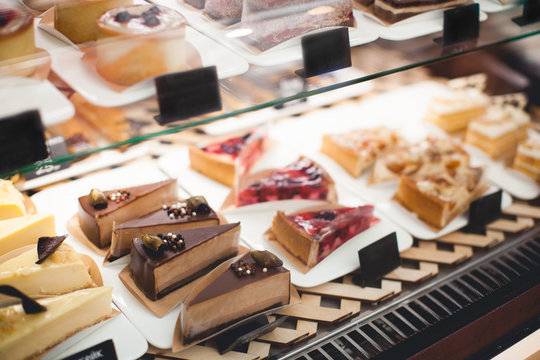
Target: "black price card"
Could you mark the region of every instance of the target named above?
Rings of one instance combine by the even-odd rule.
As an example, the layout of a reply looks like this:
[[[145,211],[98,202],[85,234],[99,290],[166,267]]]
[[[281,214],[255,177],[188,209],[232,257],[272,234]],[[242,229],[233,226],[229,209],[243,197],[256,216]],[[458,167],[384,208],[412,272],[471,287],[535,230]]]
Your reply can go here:
[[[155,83],[160,114],[154,118],[161,124],[165,124],[174,121],[187,119],[191,117],[204,114],[210,112],[221,110],[222,106],[218,81],[217,70],[214,66],[163,75],[156,78]]]
[[[494,193],[484,196],[472,202],[469,209],[468,225],[463,230],[470,233],[485,234],[485,226],[497,219],[501,213],[502,189]]]
[[[65,358],[63,360],[117,360],[117,355],[115,349],[114,344],[112,340],[107,340],[103,342],[82,351]]]
[[[50,156],[46,160],[42,161],[40,166],[33,171],[24,174],[25,179],[28,180],[32,179],[55,172],[69,167],[72,164],[69,162],[63,162],[59,164],[53,164],[49,161],[52,159],[64,156],[70,154],[65,139],[61,136],[56,136],[51,138],[47,139],[46,143],[49,150]]]
[[[32,110],[5,117],[0,119],[0,174],[9,172],[44,159],[48,157],[48,152],[44,134],[44,129],[41,120],[40,114],[38,110]]]
[[[520,26],[524,26],[536,22],[540,20],[540,0],[524,0],[523,7],[523,12],[522,16],[518,17],[512,19],[512,21]]]
[[[353,281],[363,286],[367,286],[379,283],[383,276],[398,267],[401,263],[399,253],[396,233],[394,232],[369,245],[358,252],[360,264],[360,274],[354,277]]]
[[[443,26],[443,37],[435,39],[436,42],[444,46],[452,45],[479,38],[479,20],[480,10],[478,2],[473,4],[465,5],[444,11]]]
[[[301,40],[304,70],[298,73],[307,78],[340,69],[352,66],[348,28],[344,27],[304,36]]]

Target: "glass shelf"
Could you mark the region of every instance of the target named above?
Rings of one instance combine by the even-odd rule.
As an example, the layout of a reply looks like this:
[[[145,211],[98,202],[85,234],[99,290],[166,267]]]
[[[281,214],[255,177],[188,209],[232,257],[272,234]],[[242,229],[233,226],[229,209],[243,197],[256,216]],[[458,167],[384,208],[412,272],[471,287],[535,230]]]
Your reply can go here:
[[[90,112],[106,117],[116,110],[119,115],[118,133],[107,134],[97,131],[97,140],[83,148],[77,147],[68,155],[47,160],[46,164],[58,164],[74,160],[109,149],[120,148],[154,138],[176,133],[227,118],[236,117],[241,122],[244,114],[252,113],[251,118],[257,115],[256,111],[268,108],[279,107],[286,103],[345,88],[374,79],[457,57],[462,55],[531,37],[540,33],[540,22],[521,27],[510,20],[521,15],[522,7],[518,6],[502,12],[488,14],[488,19],[480,23],[480,35],[478,39],[446,48],[436,44],[433,39],[441,36],[441,32],[401,41],[393,41],[381,39],[351,48],[353,71],[348,71],[345,78],[337,76],[338,72],[318,76],[304,80],[294,72],[302,67],[302,61],[293,61],[277,66],[264,66],[250,65],[248,71],[243,74],[220,80],[220,90],[223,103],[223,110],[185,121],[172,123],[160,127],[153,118],[158,114],[157,101],[153,98],[112,109],[102,109],[103,113],[94,111],[93,105],[86,103],[90,108]],[[48,79],[68,97],[74,93],[72,89],[52,73]],[[43,166],[43,162],[29,165],[1,175],[0,177],[8,177],[18,173],[25,173]],[[65,135],[62,123],[47,127],[47,136]],[[78,122],[84,122],[78,114],[71,122],[77,127]],[[279,111],[275,110],[275,116],[280,117]],[[87,123],[81,132],[89,128]],[[290,81],[284,86],[284,79]]]

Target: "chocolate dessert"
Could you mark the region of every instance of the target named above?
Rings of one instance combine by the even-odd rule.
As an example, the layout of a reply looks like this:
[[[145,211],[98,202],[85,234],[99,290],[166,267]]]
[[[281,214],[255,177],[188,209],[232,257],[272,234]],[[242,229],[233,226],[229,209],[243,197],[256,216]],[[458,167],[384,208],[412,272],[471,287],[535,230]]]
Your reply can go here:
[[[397,22],[422,13],[434,10],[460,6],[472,3],[472,0],[374,0],[373,9],[374,15],[384,21],[392,24]]]

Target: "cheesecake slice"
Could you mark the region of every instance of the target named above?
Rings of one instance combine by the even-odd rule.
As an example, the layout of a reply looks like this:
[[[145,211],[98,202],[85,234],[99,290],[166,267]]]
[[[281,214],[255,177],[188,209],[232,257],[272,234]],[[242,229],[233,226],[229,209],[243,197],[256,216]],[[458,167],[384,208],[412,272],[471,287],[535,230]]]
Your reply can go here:
[[[134,282],[149,299],[156,300],[209,271],[225,260],[237,254],[240,235],[240,223],[233,223],[164,234],[159,234],[155,236],[145,234],[141,237],[133,239],[130,266]]]
[[[379,219],[373,216],[373,205],[355,207],[328,207],[321,210],[300,212],[287,215],[282,211],[278,211],[272,223],[272,231],[276,240],[281,244],[293,255],[309,267],[314,266],[347,241],[377,223]]]
[[[262,202],[293,199],[322,200],[328,200],[335,199],[335,192],[333,180],[321,166],[310,159],[305,157],[300,157],[299,159],[283,168],[272,171],[269,175],[251,183],[236,194],[236,206],[243,206]]]
[[[47,214],[38,214],[34,215],[28,215],[0,221],[0,255],[5,254],[15,249],[36,243],[41,236],[56,236],[55,227],[53,215]]]
[[[112,287],[99,287],[97,288],[85,289],[59,296],[38,300],[39,304],[46,306],[46,311],[35,314],[27,314],[19,304],[6,307],[0,309],[0,358],[14,360],[32,358],[41,354],[81,330],[97,323],[111,316],[111,303]]]
[[[270,252],[266,251],[252,251],[222,264],[207,275],[197,283],[183,303],[181,314],[181,323],[184,343],[190,343],[204,338],[224,328],[250,316],[279,306],[290,304],[290,272],[282,266],[282,261]]]
[[[0,284],[14,286],[28,295],[32,297],[43,295],[58,295],[81,289],[92,287],[94,285],[87,267],[81,258],[81,255],[72,248],[69,244],[61,243],[43,262],[38,264],[38,251],[33,248],[5,262],[0,264]],[[4,296],[0,295],[0,301],[4,300]]]
[[[185,230],[216,225],[219,225],[219,220],[217,215],[214,210],[209,207],[203,196],[196,196],[183,201],[176,201],[165,204],[160,209],[145,215],[120,224],[114,223],[111,241],[111,257],[115,259],[129,254],[131,250],[131,245],[133,238],[146,234],[168,233],[168,232]]]
[[[164,202],[170,199],[177,198],[177,183],[175,179],[129,188],[100,192],[99,190],[93,189],[90,194],[79,198],[79,209],[78,214],[80,227],[88,239],[98,247],[103,248],[110,245],[113,223],[122,223],[126,221],[143,215],[160,208]]]
[[[11,181],[4,180],[0,179],[0,221],[3,220],[26,215],[26,209],[24,203],[24,198],[22,194],[15,188]]]

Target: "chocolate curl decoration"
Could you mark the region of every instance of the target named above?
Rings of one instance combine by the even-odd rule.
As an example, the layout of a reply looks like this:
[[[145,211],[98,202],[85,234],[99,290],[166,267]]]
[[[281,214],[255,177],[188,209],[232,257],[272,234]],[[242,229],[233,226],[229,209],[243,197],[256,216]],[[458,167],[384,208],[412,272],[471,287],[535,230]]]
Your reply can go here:
[[[36,261],[36,264],[40,264],[44,262],[48,257],[50,255],[55,251],[62,242],[66,239],[67,235],[62,236],[48,237],[40,237],[38,240],[37,250],[38,252],[38,261]]]
[[[10,296],[17,297],[21,300],[23,308],[26,314],[34,314],[46,311],[46,308],[17,289],[11,286],[7,285],[0,285],[0,293]]]

